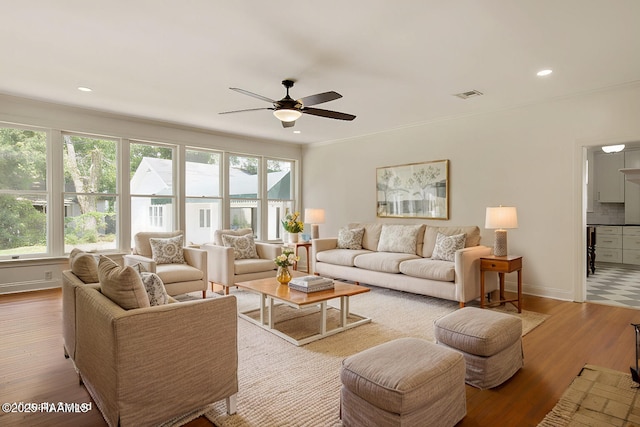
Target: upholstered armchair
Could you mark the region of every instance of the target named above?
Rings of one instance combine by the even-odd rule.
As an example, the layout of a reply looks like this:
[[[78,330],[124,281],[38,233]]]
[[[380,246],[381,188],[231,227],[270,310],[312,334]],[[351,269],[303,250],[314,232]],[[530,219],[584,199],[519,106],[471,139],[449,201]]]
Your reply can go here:
[[[164,283],[167,293],[172,296],[197,291],[202,291],[203,298],[206,298],[208,273],[207,252],[198,248],[182,247],[184,262],[166,262],[172,259],[166,256],[158,262],[158,256],[154,259],[151,239],[171,239],[183,235],[183,231],[174,231],[172,232],[139,232],[134,237],[135,244],[132,255],[124,255],[124,265],[133,266],[140,264],[148,272],[156,273]]]
[[[235,296],[228,296],[196,300],[125,310],[94,286],[79,286],[72,289],[76,295],[76,319],[75,362],[82,382],[110,426],[146,426],[159,425],[171,419],[225,399],[228,414],[236,413],[236,397],[238,390],[237,304]]]
[[[215,230],[214,235],[214,242],[201,245],[200,248],[207,252],[208,272],[208,279],[213,290],[214,284],[223,285],[225,294],[229,294],[229,288],[237,282],[260,279],[275,276],[277,267],[274,262],[275,258],[282,253],[282,249],[280,245],[252,241],[253,229],[248,228],[236,230]],[[244,258],[238,249],[233,247],[233,240],[243,237],[249,237],[255,248],[255,253]],[[228,236],[226,244],[223,236]]]

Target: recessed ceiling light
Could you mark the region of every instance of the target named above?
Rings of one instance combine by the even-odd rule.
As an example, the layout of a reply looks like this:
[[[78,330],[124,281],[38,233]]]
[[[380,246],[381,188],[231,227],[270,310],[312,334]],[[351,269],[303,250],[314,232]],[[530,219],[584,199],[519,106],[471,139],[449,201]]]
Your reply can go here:
[[[87,87],[80,86],[79,88],[78,86],[78,90],[84,92],[92,92],[92,89]]]
[[[294,130],[293,133],[295,134],[299,134],[302,132],[298,130]]]
[[[537,71],[537,76],[543,77],[544,76],[550,75],[553,71],[550,69],[545,69],[538,72]]]

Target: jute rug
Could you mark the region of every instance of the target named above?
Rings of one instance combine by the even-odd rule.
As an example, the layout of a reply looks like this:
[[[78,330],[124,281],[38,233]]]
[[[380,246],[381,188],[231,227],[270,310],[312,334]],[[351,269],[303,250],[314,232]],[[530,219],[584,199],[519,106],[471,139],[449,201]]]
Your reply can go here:
[[[224,402],[214,403],[204,416],[220,427],[259,426],[263,427],[276,426],[340,426],[339,413],[340,366],[344,358],[368,348],[401,337],[416,337],[435,342],[432,321],[457,309],[459,305],[454,302],[378,288],[371,287],[372,291],[350,298],[350,310],[355,313],[371,317],[372,322],[300,347],[295,346],[273,334],[243,319],[238,318],[239,376],[238,413],[232,416],[226,415]],[[510,305],[506,305],[502,310],[523,318],[524,335],[544,321],[548,315],[524,311],[521,315]],[[238,299],[238,308],[243,312],[259,306],[259,296],[239,290],[231,290]],[[309,329],[309,324],[318,325],[312,311],[298,323],[300,330]],[[279,326],[290,328],[295,324],[286,320],[289,314],[285,312],[277,317],[276,321],[283,320]],[[215,354],[211,361],[215,364]],[[399,353],[398,360],[403,358]]]
[[[639,390],[631,379],[630,374],[591,365],[586,365],[562,396],[557,404],[537,427],[580,426],[596,426],[600,427],[615,426],[623,426],[628,427],[640,425],[640,407]]]

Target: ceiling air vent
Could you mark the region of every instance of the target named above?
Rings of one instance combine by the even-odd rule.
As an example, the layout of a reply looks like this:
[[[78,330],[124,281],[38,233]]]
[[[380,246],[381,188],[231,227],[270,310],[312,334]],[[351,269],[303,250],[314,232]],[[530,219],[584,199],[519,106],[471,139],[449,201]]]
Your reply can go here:
[[[462,99],[467,99],[471,97],[473,97],[483,95],[483,93],[479,91],[475,90],[471,90],[471,91],[464,92],[453,95]]]

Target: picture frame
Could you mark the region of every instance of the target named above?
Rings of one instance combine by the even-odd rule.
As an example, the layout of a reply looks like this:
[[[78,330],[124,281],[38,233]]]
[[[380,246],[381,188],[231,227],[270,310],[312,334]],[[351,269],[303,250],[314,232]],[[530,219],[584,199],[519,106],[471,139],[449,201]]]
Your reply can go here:
[[[419,218],[443,220],[449,220],[449,159],[393,166],[379,167],[376,171],[377,217],[410,218]]]

